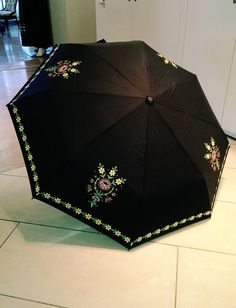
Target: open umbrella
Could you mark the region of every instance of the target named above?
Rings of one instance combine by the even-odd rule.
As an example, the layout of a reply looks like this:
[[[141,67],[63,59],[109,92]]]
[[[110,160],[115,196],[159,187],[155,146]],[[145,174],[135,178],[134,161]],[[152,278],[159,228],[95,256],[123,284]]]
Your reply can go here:
[[[75,217],[107,235],[129,248],[176,229],[211,216],[214,201],[228,148],[228,142],[206,99],[196,76],[180,67],[149,47],[143,42],[135,41],[118,43],[74,44],[58,45],[45,62],[16,96],[8,105],[21,146],[29,176],[33,197],[45,202]]]

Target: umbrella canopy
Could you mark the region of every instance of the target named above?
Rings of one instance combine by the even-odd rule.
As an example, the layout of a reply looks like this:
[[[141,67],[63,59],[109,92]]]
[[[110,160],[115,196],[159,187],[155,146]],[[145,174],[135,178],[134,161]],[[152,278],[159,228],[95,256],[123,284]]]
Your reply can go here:
[[[180,67],[149,47],[143,41],[116,43],[76,44],[58,45],[45,62],[16,96],[8,105],[21,146],[29,176],[33,197],[49,204],[88,224],[119,242],[129,249],[150,239],[211,216],[214,201],[228,148],[228,141],[210,107],[196,76]]]

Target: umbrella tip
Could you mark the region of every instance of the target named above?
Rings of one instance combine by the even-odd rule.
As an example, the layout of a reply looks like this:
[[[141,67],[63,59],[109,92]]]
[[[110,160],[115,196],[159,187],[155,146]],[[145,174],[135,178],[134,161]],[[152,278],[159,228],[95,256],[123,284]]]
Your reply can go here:
[[[154,98],[152,96],[148,96],[146,99],[146,101],[149,105],[150,104],[154,103]]]

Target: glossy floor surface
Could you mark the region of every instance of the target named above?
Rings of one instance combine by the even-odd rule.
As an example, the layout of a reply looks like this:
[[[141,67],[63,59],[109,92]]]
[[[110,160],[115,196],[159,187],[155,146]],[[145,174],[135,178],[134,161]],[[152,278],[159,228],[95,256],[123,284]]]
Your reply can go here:
[[[69,307],[74,308],[179,308],[236,308],[236,192],[235,188],[236,178],[236,141],[230,140],[231,146],[217,196],[212,218],[175,232],[128,251],[110,239],[84,224],[37,200],[32,200],[28,179],[13,127],[5,105],[15,94],[38,66],[41,60],[35,60],[16,58],[13,45],[12,60],[6,56],[3,62],[1,46],[0,85],[1,96],[0,117],[0,307],[11,308]]]

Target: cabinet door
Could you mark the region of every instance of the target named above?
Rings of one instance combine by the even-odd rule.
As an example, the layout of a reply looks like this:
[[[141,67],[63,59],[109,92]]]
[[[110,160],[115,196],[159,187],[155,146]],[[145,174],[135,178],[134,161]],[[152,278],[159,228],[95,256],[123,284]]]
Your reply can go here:
[[[96,0],[96,15],[97,35],[97,39],[104,39],[110,42],[113,41],[126,41],[131,40],[131,30],[132,8],[132,2],[127,0],[105,0],[103,5],[100,0]]]
[[[235,38],[236,20],[236,6],[233,1],[215,0],[188,0],[188,13],[187,17],[185,41],[183,61],[183,66],[193,72],[197,74],[201,84],[210,104],[218,119],[220,122],[223,113],[223,109],[227,86]]]
[[[222,118],[222,126],[226,132],[227,133],[231,136],[235,138],[236,138],[236,40],[235,43],[234,53],[231,71],[228,87],[228,89],[225,103],[224,110]]]
[[[180,64],[182,56],[185,22],[186,16],[187,0],[173,0],[169,1],[157,0],[135,0],[133,6],[133,18],[132,31],[134,39],[140,39],[144,41],[157,51],[164,54],[168,58]]]

